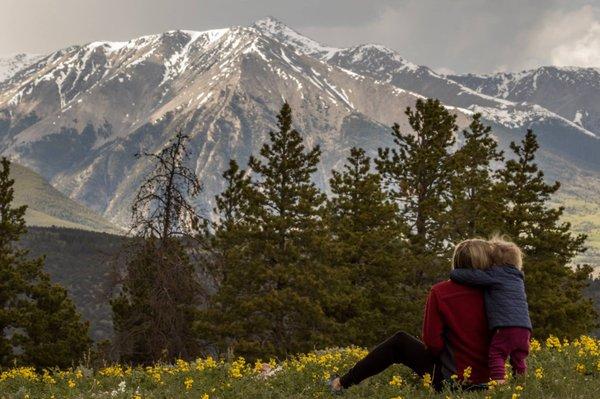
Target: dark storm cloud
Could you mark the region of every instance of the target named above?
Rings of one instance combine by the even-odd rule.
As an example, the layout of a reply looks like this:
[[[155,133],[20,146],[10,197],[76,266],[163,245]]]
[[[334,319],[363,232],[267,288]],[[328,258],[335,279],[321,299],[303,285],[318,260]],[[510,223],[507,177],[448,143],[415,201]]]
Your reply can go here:
[[[341,46],[370,42],[380,43],[397,50],[407,59],[442,70],[485,72],[503,69],[521,69],[542,64],[575,65],[600,65],[600,1],[565,0],[450,0],[446,1],[424,0],[230,0],[210,1],[176,0],[0,0],[0,54],[20,52],[46,52],[69,45],[97,40],[126,40],[140,35],[175,29],[202,30],[237,25],[246,25],[267,15],[272,15],[299,31],[327,44]]]

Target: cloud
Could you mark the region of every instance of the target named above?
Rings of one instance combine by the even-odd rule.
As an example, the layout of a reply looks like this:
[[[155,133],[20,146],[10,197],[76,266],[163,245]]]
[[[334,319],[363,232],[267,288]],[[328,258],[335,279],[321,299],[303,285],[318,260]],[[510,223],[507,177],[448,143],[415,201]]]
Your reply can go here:
[[[549,55],[549,60],[552,65],[563,66],[579,66],[600,67],[600,7],[595,7],[591,5],[587,5],[570,12],[553,12],[547,19],[544,25],[533,42],[540,49],[545,49]]]
[[[562,5],[560,0],[532,0],[528,1],[506,0],[501,1],[479,0],[428,1],[416,0],[403,0],[382,7],[378,17],[361,25],[351,26],[317,27],[301,30],[318,39],[326,41],[334,45],[348,45],[369,42],[376,42],[395,49],[404,57],[414,62],[432,67],[436,70],[447,69],[462,72],[489,72],[501,69],[515,69],[530,64],[530,48],[529,43],[532,31],[539,27],[547,10],[553,10]],[[543,62],[536,54],[536,62]]]

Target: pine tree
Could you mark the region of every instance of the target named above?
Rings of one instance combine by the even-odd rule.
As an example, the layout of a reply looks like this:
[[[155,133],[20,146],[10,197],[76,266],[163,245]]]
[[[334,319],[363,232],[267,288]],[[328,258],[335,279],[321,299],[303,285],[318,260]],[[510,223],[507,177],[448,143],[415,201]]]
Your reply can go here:
[[[136,239],[132,250],[128,250],[125,275],[122,282],[122,292],[111,302],[116,335],[115,343],[122,361],[146,364],[161,360],[171,361],[177,358],[192,358],[198,355],[200,348],[193,326],[197,318],[201,290],[197,275],[186,248],[187,243],[198,237],[201,220],[190,201],[200,192],[201,186],[194,172],[184,164],[187,157],[186,141],[188,137],[179,132],[167,147],[157,153],[144,153],[143,156],[152,160],[154,169],[141,187],[132,206],[132,231],[136,232]]]
[[[249,247],[249,240],[258,225],[257,220],[252,216],[257,209],[257,201],[259,197],[246,170],[240,168],[236,160],[230,160],[229,167],[222,175],[226,185],[223,192],[215,197],[216,206],[213,210],[218,219],[213,226],[214,234],[211,235],[211,243],[209,247],[211,254],[212,264],[211,271],[217,282],[224,281],[229,281],[230,277],[225,276],[231,268],[235,273],[239,264],[239,258],[243,257]],[[207,312],[204,312],[207,323],[202,328],[217,340],[225,333],[218,331],[219,325],[214,320],[212,316],[206,319]],[[223,293],[226,288],[221,289]]]
[[[225,231],[235,226],[243,223],[249,216],[249,211],[252,199],[257,196],[252,195],[252,184],[251,180],[247,174],[246,170],[240,169],[238,163],[234,160],[230,160],[229,167],[223,174],[225,182],[225,189],[220,195],[216,196],[216,207],[214,210],[218,215],[219,219],[216,228],[222,231]]]
[[[226,204],[235,204],[234,209],[239,209],[240,204],[249,204],[243,211],[248,224],[238,231],[242,236],[229,236],[233,247],[226,248],[232,256],[228,256],[218,294],[214,298],[201,326],[201,331],[213,329],[213,337],[219,336],[217,347],[248,357],[267,356],[283,356],[305,351],[325,343],[329,324],[323,311],[324,292],[323,283],[327,273],[321,261],[322,219],[320,213],[325,197],[311,181],[320,157],[320,149],[316,147],[310,150],[305,149],[301,135],[292,128],[291,108],[285,103],[278,116],[278,131],[269,133],[270,140],[260,150],[261,159],[250,157],[249,167],[256,177],[248,190],[247,183],[233,167],[226,175],[235,176],[217,202],[221,215],[231,215]],[[235,227],[225,226],[228,232],[235,233]],[[225,216],[224,223],[231,219]]]
[[[468,129],[463,130],[464,144],[453,154],[453,173],[450,178],[450,184],[451,190],[449,220],[450,238],[454,242],[474,237],[488,237],[499,229],[502,223],[503,200],[497,195],[493,169],[494,164],[503,160],[503,153],[498,150],[496,142],[491,134],[491,127],[482,125],[480,114],[475,114]]]
[[[450,181],[453,174],[453,160],[451,150],[455,142],[455,133],[458,129],[455,115],[451,114],[438,100],[428,99],[424,101],[418,99],[414,110],[407,108],[406,113],[413,132],[402,133],[398,124],[393,125],[394,148],[379,149],[379,156],[376,160],[377,168],[383,177],[390,197],[398,203],[401,215],[410,227],[409,237],[415,254],[422,258],[422,265],[417,271],[416,280],[427,284],[436,281],[447,272],[447,259],[439,256],[447,255],[448,247],[448,212],[450,197]]]
[[[8,366],[13,364],[30,365],[40,368],[49,367],[68,367],[80,360],[91,344],[88,332],[88,323],[82,321],[74,305],[63,288],[51,283],[49,276],[43,270],[44,258],[29,259],[26,250],[17,248],[16,243],[26,231],[24,216],[27,206],[15,208],[11,206],[14,197],[13,180],[9,178],[10,164],[6,158],[2,158],[0,174],[0,366]]]
[[[399,217],[396,203],[389,200],[382,188],[381,175],[371,172],[371,161],[363,149],[352,148],[342,172],[332,171],[330,182],[332,197],[328,202],[327,220],[331,239],[328,262],[333,265],[336,285],[332,286],[339,294],[332,306],[332,313],[342,329],[337,343],[341,345],[352,345],[371,346],[398,330],[419,332],[421,308],[419,300],[420,296],[406,284],[407,269],[411,255],[406,241],[407,227]],[[340,293],[344,294],[342,301],[339,297]]]
[[[560,183],[547,184],[544,179],[544,175],[535,162],[535,155],[539,147],[535,134],[529,129],[521,144],[511,143],[510,148],[515,155],[515,159],[508,160],[503,169],[499,170],[498,175],[500,182],[500,197],[506,201],[506,208],[503,214],[504,220],[504,231],[525,249],[526,256],[524,270],[529,303],[535,335],[542,337],[552,334],[568,337],[575,337],[584,333],[589,333],[596,324],[597,315],[590,300],[583,296],[583,290],[588,284],[591,271],[589,267],[572,269],[570,264],[574,256],[584,251],[585,235],[573,235],[570,231],[570,224],[560,221],[564,208],[551,208],[548,204],[551,197],[560,187]]]

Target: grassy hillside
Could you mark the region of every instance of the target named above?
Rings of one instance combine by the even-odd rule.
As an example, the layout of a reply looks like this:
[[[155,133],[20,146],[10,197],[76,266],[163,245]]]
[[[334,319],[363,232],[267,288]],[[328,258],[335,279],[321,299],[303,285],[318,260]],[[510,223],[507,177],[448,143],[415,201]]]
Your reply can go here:
[[[574,232],[588,234],[588,239],[586,243],[588,251],[576,259],[579,262],[592,264],[598,269],[600,266],[600,202],[591,201],[587,201],[583,199],[574,197],[562,198],[561,205],[565,206],[565,220],[572,223]]]
[[[572,177],[566,181],[561,181],[562,185],[560,190],[553,199],[554,206],[561,206],[565,207],[564,217],[563,220],[571,223],[573,232],[586,234],[588,237],[586,244],[589,250],[575,259],[576,263],[588,263],[596,268],[596,275],[600,274],[600,176],[579,170],[575,169],[571,169]],[[553,181],[553,177],[548,180]]]
[[[175,365],[158,364],[144,368],[133,368],[117,365],[94,371],[84,367],[66,372],[52,372],[40,375],[31,369],[14,369],[0,373],[0,398],[121,398],[193,398],[197,399],[272,398],[333,398],[325,384],[332,373],[342,373],[367,353],[358,347],[313,352],[280,362],[272,360],[268,363],[246,363],[242,358],[232,361],[216,361],[211,358],[199,359],[193,362],[178,361]],[[453,398],[490,399],[494,398],[513,399],[526,398],[565,399],[569,398],[592,399],[600,397],[600,341],[587,337],[570,343],[551,338],[544,343],[532,341],[532,352],[529,358],[529,373],[525,378],[512,379],[504,386],[489,385],[487,391],[469,392],[447,387],[443,393],[434,392],[426,377],[421,380],[404,367],[395,366],[381,374],[345,391],[340,397],[349,398],[421,399],[426,398],[444,399]]]
[[[14,206],[28,205],[26,221],[29,226],[55,226],[122,234],[122,230],[101,216],[82,205],[70,199],[53,187],[38,174],[27,168],[14,163],[11,166],[11,176],[15,181],[15,195]]]

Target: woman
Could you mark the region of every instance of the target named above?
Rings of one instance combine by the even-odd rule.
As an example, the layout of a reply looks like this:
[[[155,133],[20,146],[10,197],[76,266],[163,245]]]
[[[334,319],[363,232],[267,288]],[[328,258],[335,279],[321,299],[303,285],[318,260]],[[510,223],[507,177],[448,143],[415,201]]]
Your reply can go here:
[[[379,345],[341,377],[335,377],[330,382],[331,390],[338,391],[347,388],[381,372],[393,364],[402,364],[410,368],[421,377],[430,374],[434,388],[441,389],[444,381],[450,381],[453,374],[467,386],[489,382],[488,355],[490,336],[487,324],[484,304],[483,293],[480,289],[458,284],[451,281],[444,281],[433,286],[430,291],[426,307],[421,341],[403,332],[398,332]],[[453,268],[481,268],[490,262],[490,245],[486,240],[472,239],[458,244],[455,249],[452,263]]]

